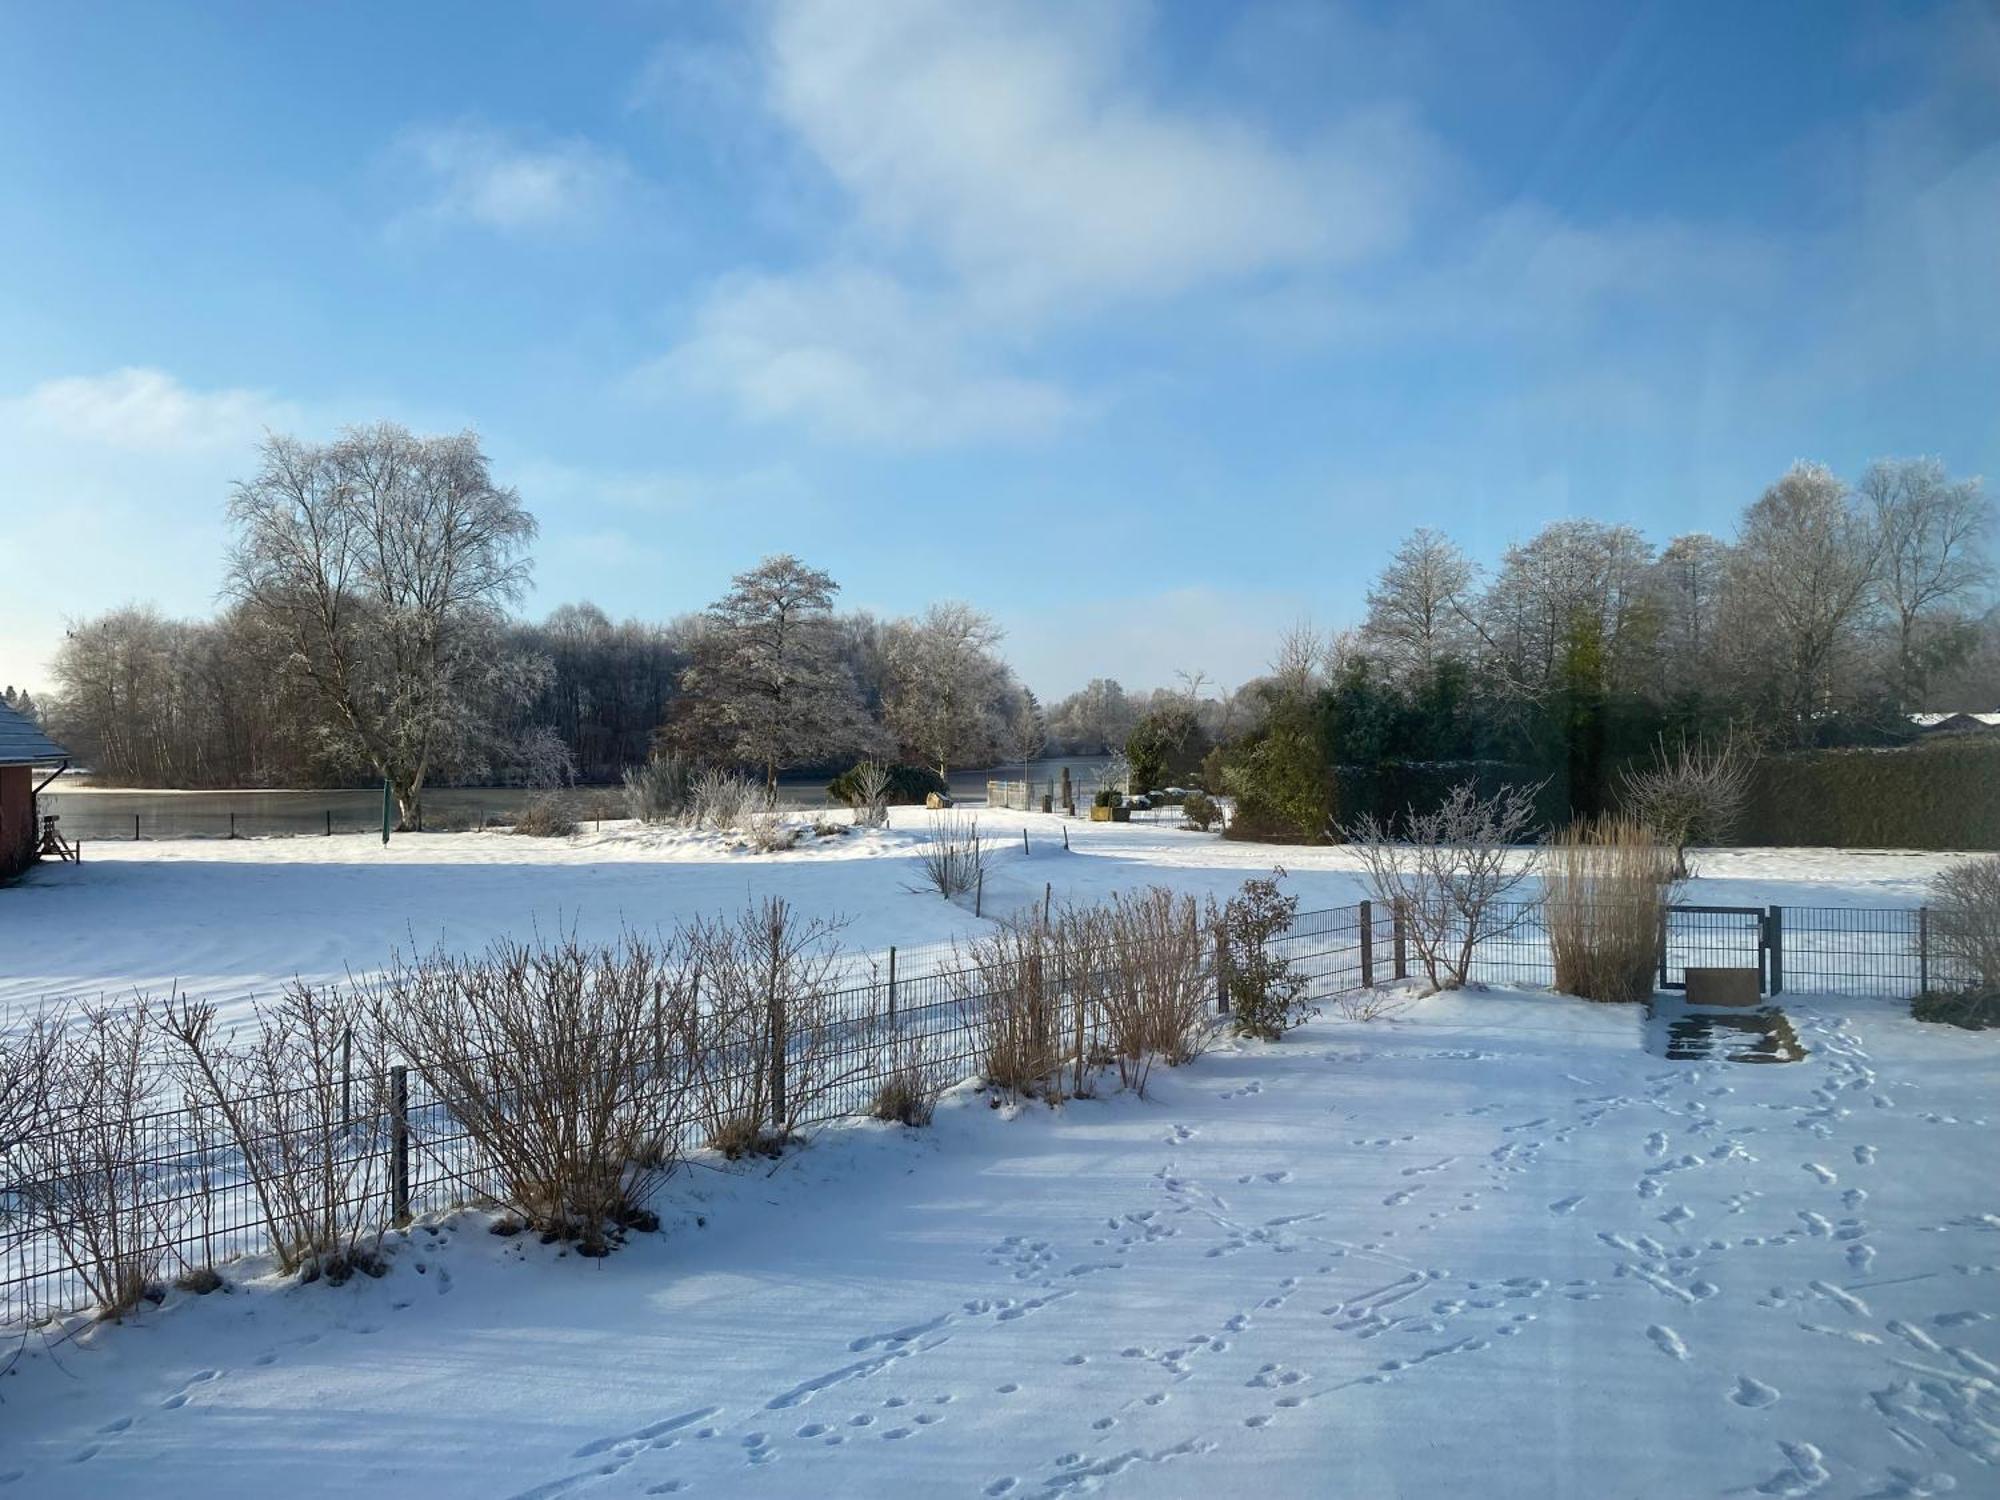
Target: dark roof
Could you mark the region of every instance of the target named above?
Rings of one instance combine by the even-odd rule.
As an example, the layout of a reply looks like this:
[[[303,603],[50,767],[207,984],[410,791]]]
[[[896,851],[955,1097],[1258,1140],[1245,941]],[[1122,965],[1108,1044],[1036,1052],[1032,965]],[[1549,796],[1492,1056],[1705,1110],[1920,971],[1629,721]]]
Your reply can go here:
[[[69,753],[41,732],[37,726],[4,702],[0,700],[0,765],[18,765],[55,764],[69,759]]]

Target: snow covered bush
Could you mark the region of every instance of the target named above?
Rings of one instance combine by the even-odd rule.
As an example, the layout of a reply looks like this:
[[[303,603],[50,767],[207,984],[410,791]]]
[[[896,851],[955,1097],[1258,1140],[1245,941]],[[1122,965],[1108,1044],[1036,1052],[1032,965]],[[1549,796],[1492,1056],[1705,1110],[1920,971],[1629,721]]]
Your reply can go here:
[[[219,1035],[214,1005],[178,997],[165,1002],[160,1025],[173,1042],[186,1097],[197,1112],[217,1122],[255,1192],[270,1250],[283,1271],[339,1285],[357,1270],[380,1275],[379,1247],[388,1160],[388,1053],[362,999],[352,992],[294,982],[273,1006],[258,1006],[246,1039]]]
[[[973,890],[979,882],[984,866],[986,852],[976,816],[953,811],[933,814],[929,820],[930,836],[921,854],[921,866],[926,884],[948,900]]]
[[[1225,905],[1222,920],[1225,983],[1234,1024],[1239,1033],[1273,1042],[1317,1012],[1308,999],[1309,979],[1293,972],[1290,960],[1271,948],[1291,929],[1299,898],[1279,893],[1278,882],[1286,873],[1278,867],[1270,876],[1250,879]]]
[[[146,1160],[160,1148],[146,1124],[165,1101],[159,1095],[160,1071],[153,1063],[150,1008],[143,998],[125,1006],[88,1008],[55,1041],[48,1060],[48,1128],[22,1142],[12,1160],[28,1212],[93,1301],[98,1318],[120,1321],[155,1291],[180,1221],[178,1204],[164,1203],[148,1190],[151,1172]]]
[[[1677,897],[1680,851],[1663,844],[1653,831],[1629,817],[1608,817],[1575,822],[1550,839],[1545,876],[1545,913],[1558,991],[1598,1001],[1630,1002],[1648,999],[1655,990],[1664,910]]]
[[[683,757],[671,750],[651,757],[644,765],[626,768],[622,775],[627,815],[646,824],[657,824],[677,821],[685,814],[690,800],[692,769]]]
[[[725,832],[741,827],[750,813],[768,809],[773,801],[765,785],[742,775],[714,768],[701,768],[690,779],[684,821],[694,828]]]
[[[690,1034],[690,988],[668,954],[635,936],[607,945],[582,944],[573,936],[528,944],[502,938],[477,958],[437,953],[416,962],[393,958],[375,1012],[383,1035],[423,1078],[484,1158],[503,1201],[546,1238],[576,1241],[584,1254],[607,1254],[615,1228],[646,1225],[644,1205],[678,1159],[678,1126],[683,1116],[685,1047],[674,1043]]]
[[[757,853],[781,852],[796,847],[801,831],[789,822],[783,813],[774,807],[760,807],[748,812],[742,820],[741,829],[746,844]]]
[[[1457,785],[1431,813],[1408,812],[1402,836],[1395,836],[1370,813],[1341,831],[1360,853],[1373,899],[1401,919],[1406,938],[1436,989],[1464,987],[1478,946],[1521,929],[1534,915],[1534,903],[1515,899],[1536,875],[1536,851],[1516,847],[1536,822],[1535,801],[1541,785],[1504,787],[1484,798],[1470,781]]]
[[[543,794],[532,799],[522,808],[513,825],[512,832],[517,835],[535,837],[566,838],[577,833],[577,823],[560,798],[553,794]]]
[[[806,1121],[823,1117],[828,1094],[847,1083],[862,1065],[859,1052],[841,1046],[838,1028],[838,951],[833,940],[844,923],[830,918],[802,918],[783,900],[768,897],[729,919],[697,919],[684,932],[688,958],[698,979],[690,1076],[692,1109],[711,1146],[732,1158],[753,1152],[778,1153]]]
[[[2000,856],[1984,856],[1951,864],[1934,877],[1929,889],[1931,967],[1946,982],[1918,1000],[1915,1012],[1918,1019],[1944,1021],[1968,1027],[2000,1026]]]

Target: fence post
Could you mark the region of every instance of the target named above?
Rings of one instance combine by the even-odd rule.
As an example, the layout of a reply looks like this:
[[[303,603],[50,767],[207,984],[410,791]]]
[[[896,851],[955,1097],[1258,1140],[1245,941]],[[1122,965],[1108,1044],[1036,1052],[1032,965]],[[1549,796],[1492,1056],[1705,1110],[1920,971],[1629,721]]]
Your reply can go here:
[[[1658,913],[1657,928],[1657,989],[1664,991],[1668,986],[1668,939],[1671,908],[1663,905]]]
[[[1043,914],[1043,925],[1046,929],[1050,919],[1052,902],[1052,882],[1045,882],[1045,892]]]
[[[889,950],[888,965],[888,1019],[891,1025],[895,1023],[897,1008],[897,949],[892,945]]]
[[[1218,1015],[1227,1015],[1230,1010],[1230,1004],[1227,979],[1226,931],[1218,927],[1215,940],[1216,1010]]]
[[[1067,852],[1070,846],[1069,841],[1069,834],[1066,822],[1063,827],[1063,847]]]
[[[331,816],[331,809],[325,810],[325,835],[329,837],[332,835]]]
[[[1930,993],[1929,961],[1930,910],[1928,906],[1918,908],[1919,958],[1919,996]]]
[[[352,1037],[351,1026],[343,1028],[341,1048],[342,1100],[343,1136],[352,1136],[351,1081],[351,1053]]]
[[[391,1068],[392,1186],[392,1222],[398,1225],[405,1223],[410,1217],[408,1098],[408,1071],[406,1066],[396,1065]]]
[[[980,917],[983,913],[983,869],[977,873],[975,888],[975,917]]]
[[[1362,988],[1372,989],[1374,985],[1374,968],[1372,922],[1372,902],[1364,898],[1358,904]]]
[[[140,819],[139,814],[135,813],[133,818],[134,826],[134,832],[133,837],[134,841],[138,841],[140,837]]]
[[[1028,830],[1024,827],[1022,831],[1024,857],[1030,855]]]
[[[1399,900],[1392,906],[1393,962],[1395,979],[1400,980],[1408,978],[1404,910]]]
[[[236,812],[232,809],[229,813],[229,838],[233,840],[237,837],[236,828]]]
[[[1784,977],[1783,906],[1773,905],[1768,908],[1766,923],[1766,934],[1769,963],[1769,993],[1774,996],[1784,992]]]

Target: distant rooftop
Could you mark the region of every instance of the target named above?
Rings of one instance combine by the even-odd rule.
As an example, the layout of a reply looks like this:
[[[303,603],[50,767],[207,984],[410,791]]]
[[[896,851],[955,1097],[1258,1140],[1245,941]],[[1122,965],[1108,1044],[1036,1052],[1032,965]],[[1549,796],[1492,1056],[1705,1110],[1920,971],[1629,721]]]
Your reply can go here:
[[[32,722],[4,702],[0,702],[0,765],[55,765],[70,758],[68,752],[48,737]]]

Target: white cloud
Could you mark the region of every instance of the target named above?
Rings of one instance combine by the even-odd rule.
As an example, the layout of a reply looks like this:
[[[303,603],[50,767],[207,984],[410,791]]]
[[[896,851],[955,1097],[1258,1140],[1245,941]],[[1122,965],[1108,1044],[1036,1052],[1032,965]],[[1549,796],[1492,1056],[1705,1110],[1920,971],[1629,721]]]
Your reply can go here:
[[[1078,294],[1098,298],[1171,294],[1207,281],[1353,260],[1397,245],[1439,158],[1425,135],[1400,111],[1357,112],[1311,143],[1287,146],[1242,117],[1168,108],[1135,84],[1130,66],[1143,41],[1115,10],[1046,6],[963,7],[938,0],[902,0],[863,7],[786,3],[776,13],[769,46],[771,106],[850,194],[864,223],[894,240],[937,249],[980,292],[1023,304]]]
[[[689,338],[641,377],[648,386],[664,382],[726,396],[754,420],[795,422],[821,435],[901,446],[922,446],[988,439],[1031,439],[1049,434],[1076,415],[1077,403],[1055,384],[1021,376],[981,373],[984,350],[978,332],[941,299],[920,296],[888,276],[857,268],[828,267],[792,276],[737,276],[721,281],[699,306]]]
[[[42,382],[19,396],[0,398],[0,419],[31,433],[98,444],[136,452],[185,453],[254,446],[267,427],[284,427],[297,421],[297,409],[263,393],[237,388],[203,391],[187,388],[164,370],[130,366],[101,375],[58,378]]]
[[[396,153],[414,166],[421,180],[422,204],[398,223],[469,224],[507,233],[547,231],[588,226],[602,219],[633,180],[621,158],[589,142],[573,138],[532,145],[480,124],[462,124],[413,128],[399,136]]]

